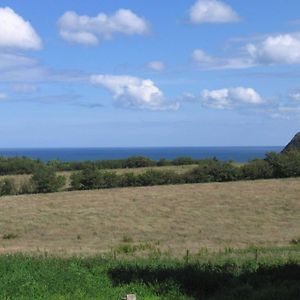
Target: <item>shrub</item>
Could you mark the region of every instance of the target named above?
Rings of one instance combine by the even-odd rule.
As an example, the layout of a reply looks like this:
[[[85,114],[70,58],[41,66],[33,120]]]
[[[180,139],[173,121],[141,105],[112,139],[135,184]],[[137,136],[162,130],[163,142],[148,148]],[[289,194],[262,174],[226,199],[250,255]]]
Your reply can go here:
[[[171,161],[172,163],[172,165],[189,165],[194,164],[197,162],[190,157],[178,157]]]
[[[180,182],[180,175],[179,175],[172,171],[163,171],[149,170],[141,174],[139,174],[137,179],[140,186],[149,186],[158,185],[171,184],[175,184]]]
[[[47,193],[56,192],[64,186],[66,182],[66,178],[63,176],[58,176],[53,168],[44,166],[43,167],[37,168],[34,172],[31,178],[31,184],[32,184],[34,188],[34,192],[39,193]]]
[[[162,158],[157,162],[157,166],[167,166],[172,165],[171,161],[167,160],[163,158]]]
[[[15,195],[17,194],[17,190],[14,179],[6,178],[1,181],[0,182],[0,196],[9,195]]]
[[[216,182],[232,181],[240,179],[240,172],[239,168],[228,162],[224,163],[219,161],[215,159],[210,159],[206,160],[203,160],[197,167],[190,171],[184,174],[184,181],[188,183]]]
[[[156,164],[155,162],[150,159],[146,157],[138,156],[134,157],[131,157],[123,161],[122,167],[125,168],[133,168],[148,167],[155,166]]]
[[[120,176],[119,181],[120,187],[124,187],[139,186],[140,184],[137,177],[134,173],[130,172],[131,173],[125,173],[121,175]]]
[[[249,162],[241,167],[242,177],[244,179],[252,179],[250,180],[259,179],[263,179],[272,178],[273,176],[273,169],[270,164],[266,161],[261,159],[257,159]]]
[[[119,177],[115,172],[99,172],[98,174],[98,178],[99,182],[97,188],[113,188],[118,187],[120,186],[120,182]]]
[[[272,152],[267,154],[266,158],[266,162],[270,165],[273,170],[273,176],[276,178],[282,178],[300,176],[300,151],[288,151],[288,152],[280,154]]]

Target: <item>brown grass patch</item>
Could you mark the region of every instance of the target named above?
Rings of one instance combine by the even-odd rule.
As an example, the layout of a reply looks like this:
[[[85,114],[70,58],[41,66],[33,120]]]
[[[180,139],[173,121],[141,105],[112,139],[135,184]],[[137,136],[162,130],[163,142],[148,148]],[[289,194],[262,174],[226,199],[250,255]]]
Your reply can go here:
[[[293,239],[300,237],[300,179],[286,179],[282,180],[269,180],[168,186],[129,188],[91,191],[68,192],[34,195],[0,197],[0,238],[6,234],[13,234],[17,237],[13,239],[0,239],[0,252],[5,253],[18,251],[27,252],[39,250],[55,253],[75,254],[73,253],[90,254],[106,251],[121,244],[125,237],[137,243],[153,241],[159,243],[161,249],[175,255],[181,255],[188,249],[194,253],[204,247],[216,250],[226,247],[267,246],[286,245]]]

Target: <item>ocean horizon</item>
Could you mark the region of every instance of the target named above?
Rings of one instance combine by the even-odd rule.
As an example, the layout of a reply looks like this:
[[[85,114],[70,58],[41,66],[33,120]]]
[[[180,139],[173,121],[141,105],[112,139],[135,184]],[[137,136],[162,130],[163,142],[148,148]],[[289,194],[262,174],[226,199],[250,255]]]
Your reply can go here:
[[[65,162],[73,161],[96,160],[103,160],[124,159],[133,156],[144,156],[154,160],[158,160],[162,158],[171,159],[182,156],[188,156],[197,159],[201,159],[215,157],[220,160],[226,161],[231,160],[239,162],[245,162],[257,158],[264,158],[267,152],[280,152],[283,148],[283,146],[234,146],[230,147],[100,147],[78,148],[0,148],[0,156],[7,157],[28,157],[34,159],[38,159],[43,161],[58,160]]]

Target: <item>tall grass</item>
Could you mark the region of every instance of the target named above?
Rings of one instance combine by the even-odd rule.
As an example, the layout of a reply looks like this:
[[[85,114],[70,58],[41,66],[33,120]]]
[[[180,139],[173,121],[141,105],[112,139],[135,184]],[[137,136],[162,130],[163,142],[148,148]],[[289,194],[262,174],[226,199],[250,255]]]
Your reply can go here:
[[[80,258],[80,257],[67,258],[47,257],[47,255],[36,257],[17,255],[0,256],[0,299],[120,299],[128,293],[136,293],[139,300],[173,300],[178,299],[185,300],[208,299],[212,300],[223,299],[233,300],[237,299],[294,300],[300,299],[300,259],[285,256],[287,249],[274,248],[272,249],[258,249],[265,256],[245,258],[245,254],[253,253],[253,249],[236,251],[229,249],[218,254],[212,259],[206,260],[206,255],[194,256],[191,261],[187,263],[186,259],[167,259],[159,256],[154,259],[124,259],[120,260],[107,257]],[[290,251],[299,251],[299,247],[292,246]],[[229,259],[228,254],[235,255],[234,259]]]

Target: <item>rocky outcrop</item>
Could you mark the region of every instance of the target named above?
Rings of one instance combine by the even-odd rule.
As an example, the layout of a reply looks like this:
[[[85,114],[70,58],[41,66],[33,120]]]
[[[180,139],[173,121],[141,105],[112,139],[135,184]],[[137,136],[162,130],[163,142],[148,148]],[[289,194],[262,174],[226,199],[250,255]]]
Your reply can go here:
[[[284,153],[288,151],[295,150],[299,150],[300,152],[300,132],[298,132],[290,142],[283,150],[282,152]]]

